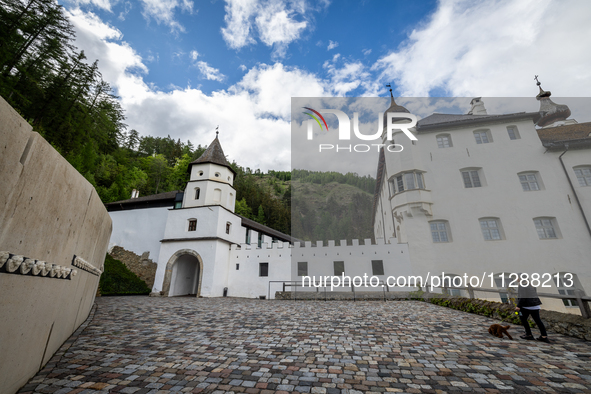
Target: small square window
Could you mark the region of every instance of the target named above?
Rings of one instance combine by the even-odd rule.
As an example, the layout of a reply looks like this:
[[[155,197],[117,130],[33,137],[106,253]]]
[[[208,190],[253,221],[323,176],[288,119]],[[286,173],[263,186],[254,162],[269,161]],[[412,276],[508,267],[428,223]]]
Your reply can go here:
[[[308,263],[306,262],[298,262],[298,267],[297,265],[298,272],[297,276],[308,276]]]
[[[196,231],[197,220],[195,219],[191,219],[190,221],[189,219],[188,231]]]
[[[339,276],[344,274],[345,272],[344,261],[335,261],[333,262],[334,272],[334,276]]]
[[[374,276],[383,275],[384,275],[384,273],[383,260],[372,260],[372,273]]]
[[[236,263],[236,270],[239,270],[239,263]]]
[[[262,277],[268,277],[268,263],[259,263],[259,276]]]

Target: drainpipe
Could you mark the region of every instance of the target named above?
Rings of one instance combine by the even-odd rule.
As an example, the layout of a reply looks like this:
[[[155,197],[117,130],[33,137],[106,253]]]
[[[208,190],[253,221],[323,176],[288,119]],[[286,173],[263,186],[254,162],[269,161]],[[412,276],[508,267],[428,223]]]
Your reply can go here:
[[[587,219],[584,211],[577,194],[564,163],[562,159],[562,157],[568,150],[568,144],[565,144],[565,146],[566,150],[559,156],[559,160],[561,164],[572,191],[578,206],[581,212],[584,221],[588,231],[591,236],[591,228]]]

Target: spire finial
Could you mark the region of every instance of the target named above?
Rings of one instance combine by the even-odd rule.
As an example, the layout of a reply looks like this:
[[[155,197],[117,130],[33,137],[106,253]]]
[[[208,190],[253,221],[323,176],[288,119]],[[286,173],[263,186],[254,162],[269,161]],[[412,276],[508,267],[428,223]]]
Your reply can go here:
[[[216,126],[216,140],[218,138],[219,132],[219,126],[220,125]]]
[[[387,84],[386,87],[388,87],[390,92],[391,98],[393,98],[393,96],[391,84]]]
[[[536,84],[537,86],[541,86],[541,82],[539,82],[538,77],[538,75],[535,75],[534,80],[536,80]]]

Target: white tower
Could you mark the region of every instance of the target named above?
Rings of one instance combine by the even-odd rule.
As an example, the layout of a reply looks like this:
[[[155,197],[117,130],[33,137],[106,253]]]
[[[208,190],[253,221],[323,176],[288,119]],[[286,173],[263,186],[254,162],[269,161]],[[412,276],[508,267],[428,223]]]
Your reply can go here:
[[[183,201],[183,208],[219,205],[234,213],[235,205],[236,192],[233,186],[234,178],[236,174],[226,159],[216,133],[216,137],[203,154],[189,165],[190,178],[185,191]]]

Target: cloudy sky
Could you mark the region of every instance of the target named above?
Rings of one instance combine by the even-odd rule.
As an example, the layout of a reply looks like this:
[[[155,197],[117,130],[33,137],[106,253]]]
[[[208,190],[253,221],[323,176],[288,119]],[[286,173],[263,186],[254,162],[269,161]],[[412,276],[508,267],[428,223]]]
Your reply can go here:
[[[544,88],[553,92],[553,97],[586,97],[591,95],[591,22],[591,2],[538,0],[484,1],[443,0],[439,1],[313,0],[60,0],[75,27],[78,47],[84,50],[89,60],[98,59],[103,78],[111,84],[126,111],[127,124],[142,135],[166,136],[206,146],[215,136],[215,128],[219,125],[221,142],[229,160],[251,168],[289,170],[291,161],[290,126],[291,97],[388,97],[386,83],[392,83],[395,96],[406,97],[533,97],[538,93],[533,76],[539,75]]]

